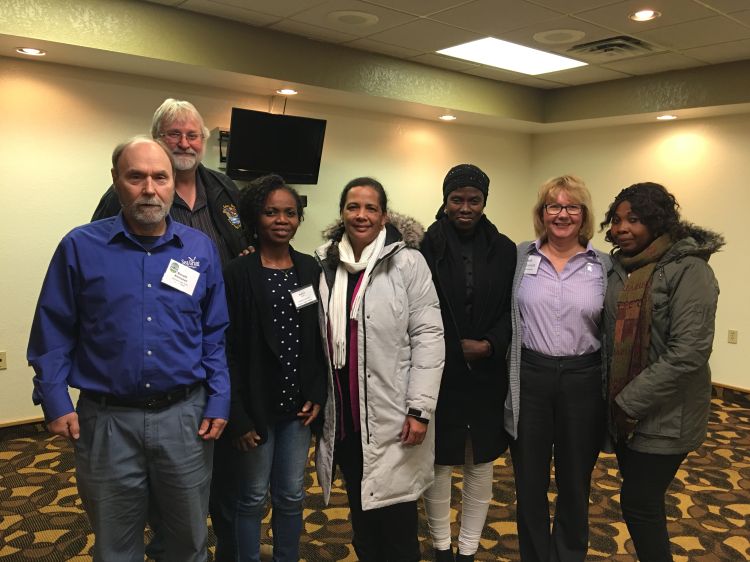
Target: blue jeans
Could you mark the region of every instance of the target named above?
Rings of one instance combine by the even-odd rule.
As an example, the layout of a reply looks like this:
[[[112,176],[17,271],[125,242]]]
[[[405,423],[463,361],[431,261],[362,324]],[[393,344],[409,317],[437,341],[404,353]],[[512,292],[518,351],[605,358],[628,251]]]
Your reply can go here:
[[[267,441],[255,449],[240,454],[239,467],[239,495],[235,523],[239,562],[260,562],[260,540],[261,522],[265,512],[266,502],[270,486],[272,508],[273,558],[274,562],[297,562],[299,558],[299,540],[302,529],[302,516],[304,492],[304,477],[312,431],[298,419],[281,421],[269,427]]]

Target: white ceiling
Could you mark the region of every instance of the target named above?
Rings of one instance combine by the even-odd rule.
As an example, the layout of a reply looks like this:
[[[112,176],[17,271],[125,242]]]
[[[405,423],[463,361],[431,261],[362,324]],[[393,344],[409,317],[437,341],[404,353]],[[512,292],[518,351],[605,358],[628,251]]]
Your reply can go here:
[[[548,89],[603,81],[740,60],[750,59],[750,0],[382,0],[146,0],[153,2],[331,43],[497,80]],[[583,67],[533,77],[457,60],[434,53],[438,49],[489,36],[568,56],[567,50],[574,45],[621,35],[629,36],[650,43],[653,52],[634,56],[571,56],[590,64]],[[582,31],[586,36],[572,43],[545,45],[534,40],[533,36],[539,32],[559,29]],[[629,14],[643,8],[659,10],[663,16],[650,22],[637,23],[628,18]],[[334,12],[358,12],[353,14],[335,16]],[[367,21],[360,24],[350,22],[358,19]]]

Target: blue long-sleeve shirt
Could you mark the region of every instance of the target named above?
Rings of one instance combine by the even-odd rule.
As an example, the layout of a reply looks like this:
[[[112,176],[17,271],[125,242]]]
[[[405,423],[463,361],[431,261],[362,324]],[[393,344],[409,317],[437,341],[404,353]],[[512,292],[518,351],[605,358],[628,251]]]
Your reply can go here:
[[[47,420],[51,421],[74,410],[67,387],[122,397],[141,397],[168,391],[180,386],[205,381],[208,396],[204,417],[228,419],[230,397],[224,338],[228,317],[224,286],[219,258],[211,240],[201,232],[168,219],[166,232],[147,249],[126,228],[121,215],[76,228],[64,237],[52,258],[40,295],[32,327],[27,355],[29,363],[35,370],[33,398],[35,404],[41,404]],[[188,266],[200,274],[192,295],[173,288],[161,281],[172,259]]]

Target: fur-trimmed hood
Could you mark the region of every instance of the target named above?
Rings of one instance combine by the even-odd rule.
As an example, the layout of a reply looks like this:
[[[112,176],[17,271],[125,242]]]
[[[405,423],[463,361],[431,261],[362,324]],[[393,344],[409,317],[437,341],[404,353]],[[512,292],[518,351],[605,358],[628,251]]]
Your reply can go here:
[[[708,261],[711,255],[721,250],[725,243],[723,235],[684,221],[683,225],[688,233],[687,237],[677,241],[664,257],[661,261],[669,261],[690,255],[698,257]]]
[[[424,237],[425,230],[422,224],[412,217],[394,212],[389,212],[386,226],[391,225],[400,236],[406,246],[415,249],[419,249],[421,242]],[[328,226],[321,232],[327,246],[330,241],[340,241],[343,235],[344,229],[343,220],[339,218]],[[391,243],[392,236],[388,236],[386,244]]]
[[[386,236],[385,245],[380,257],[392,254],[403,247],[419,250],[421,242],[424,237],[424,227],[416,220],[408,216],[395,213],[389,213],[386,225]],[[344,233],[343,221],[339,219],[322,231],[322,235],[327,241],[316,249],[315,255],[319,261],[334,270],[338,264],[338,245]]]

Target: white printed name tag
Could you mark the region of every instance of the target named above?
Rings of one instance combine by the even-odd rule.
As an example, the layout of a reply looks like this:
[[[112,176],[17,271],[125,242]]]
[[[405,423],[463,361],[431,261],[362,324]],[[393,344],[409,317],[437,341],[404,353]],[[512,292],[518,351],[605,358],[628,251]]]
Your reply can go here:
[[[301,309],[317,302],[317,298],[314,290],[311,284],[294,290],[289,291],[297,310]]]
[[[199,277],[200,273],[185,265],[181,264],[173,259],[171,259],[161,281],[165,284],[192,296]]]
[[[541,256],[535,255],[530,255],[525,266],[524,275],[536,275],[541,261]]]

